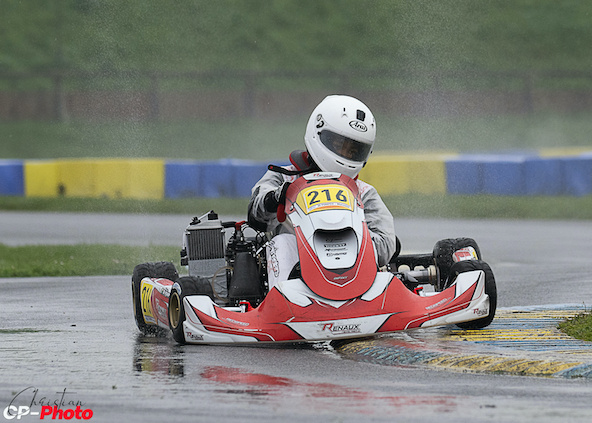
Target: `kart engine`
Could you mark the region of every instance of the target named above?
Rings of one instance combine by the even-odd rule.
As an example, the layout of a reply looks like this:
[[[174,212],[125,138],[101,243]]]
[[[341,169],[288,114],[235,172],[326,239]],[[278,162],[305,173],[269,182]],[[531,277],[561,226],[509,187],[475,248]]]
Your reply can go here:
[[[183,248],[181,251],[181,265],[188,266],[188,271],[190,276],[206,277],[212,281],[212,286],[217,296],[226,298],[227,294],[225,247],[225,235],[224,228],[216,213],[212,211],[199,218],[195,217],[185,230],[183,238]]]
[[[224,301],[228,305],[238,305],[247,301],[255,308],[264,298],[266,290],[266,276],[265,253],[261,253],[264,240],[245,237],[243,230],[244,222],[221,222],[216,212],[211,211],[205,215],[194,219],[185,230],[181,255],[181,265],[188,266],[189,275],[210,279],[216,297]],[[234,228],[234,232],[226,245],[225,234],[225,228]]]

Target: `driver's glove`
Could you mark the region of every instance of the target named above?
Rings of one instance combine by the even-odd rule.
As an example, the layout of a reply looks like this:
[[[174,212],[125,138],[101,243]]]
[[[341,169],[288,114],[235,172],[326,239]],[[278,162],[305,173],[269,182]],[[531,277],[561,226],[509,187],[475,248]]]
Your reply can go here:
[[[285,182],[274,190],[269,192],[265,195],[264,204],[265,210],[271,213],[277,212],[278,206],[285,202],[286,194],[288,188],[291,182]]]

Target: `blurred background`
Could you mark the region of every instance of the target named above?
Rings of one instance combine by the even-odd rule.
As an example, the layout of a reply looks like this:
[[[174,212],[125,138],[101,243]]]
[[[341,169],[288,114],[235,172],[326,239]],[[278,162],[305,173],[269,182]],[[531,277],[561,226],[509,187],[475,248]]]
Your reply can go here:
[[[239,158],[262,160],[284,159],[292,150],[303,147],[304,130],[309,113],[326,94],[341,93],[357,96],[376,113],[378,128],[377,152],[431,151],[478,152],[590,146],[592,130],[592,2],[575,0],[407,0],[200,0],[182,1],[130,0],[63,0],[29,1],[3,0],[0,24],[0,158],[149,157],[200,159]]]

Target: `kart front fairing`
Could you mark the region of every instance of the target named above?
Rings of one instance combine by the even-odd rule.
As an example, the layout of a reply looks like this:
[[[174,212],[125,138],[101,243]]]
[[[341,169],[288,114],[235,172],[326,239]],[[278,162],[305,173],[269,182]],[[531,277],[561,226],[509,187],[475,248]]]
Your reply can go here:
[[[315,294],[299,278],[283,281],[273,288],[257,309],[243,311],[217,306],[208,296],[189,296],[184,298],[185,320],[184,324],[186,343],[219,343],[294,342],[328,340],[363,337],[415,328],[445,325],[473,320],[489,313],[489,300],[484,291],[484,274],[481,270],[461,274],[454,285],[446,290],[431,296],[420,296],[408,290],[399,279],[386,272],[379,272],[370,290],[360,297],[348,300],[328,300]]]
[[[278,282],[270,291],[258,307],[225,307],[215,304],[210,297],[203,295],[191,295],[183,298],[185,317],[183,324],[186,343],[218,343],[299,342],[362,337],[415,328],[450,324],[474,320],[489,313],[489,300],[485,290],[484,271],[474,271],[461,274],[452,286],[439,293],[418,294],[409,290],[394,273],[378,271],[373,244],[364,218],[363,207],[355,181],[339,174],[317,173],[298,178],[288,189],[285,208],[286,224],[290,224],[296,236],[301,270],[299,277]]]

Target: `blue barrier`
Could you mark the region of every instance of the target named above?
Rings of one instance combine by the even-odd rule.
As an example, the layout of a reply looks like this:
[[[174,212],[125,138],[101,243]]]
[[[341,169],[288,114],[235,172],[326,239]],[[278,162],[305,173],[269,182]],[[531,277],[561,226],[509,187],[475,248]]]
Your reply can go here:
[[[581,196],[592,194],[592,156],[582,155],[583,156],[567,157],[561,159],[564,178],[564,190],[566,195]]]
[[[480,164],[476,161],[468,157],[461,157],[452,159],[446,161],[446,174],[447,192],[451,194],[468,195],[480,194],[482,191],[482,172]]]
[[[209,198],[224,197],[235,197],[235,190],[232,181],[232,168],[228,159],[224,159],[216,162],[204,162],[200,164],[202,179],[201,193],[203,197]]]
[[[482,193],[496,195],[523,195],[525,192],[525,184],[523,168],[525,158],[520,156],[499,156],[493,155],[481,161],[483,184]]]
[[[529,195],[561,195],[564,190],[564,182],[561,159],[556,158],[527,158],[524,163],[524,194]]]
[[[252,188],[255,184],[264,174],[267,170],[267,162],[262,162],[234,159],[225,159],[215,162],[206,162],[200,163],[201,179],[201,193],[203,197],[250,197]]]
[[[476,154],[460,156],[446,161],[447,179],[447,192],[451,194],[458,194],[469,195],[480,194],[503,195],[523,195],[525,191],[524,163],[527,157],[518,155],[505,155]]]
[[[179,198],[198,197],[202,196],[202,186],[201,169],[198,162],[180,161],[170,161],[165,163],[165,198]]]
[[[232,164],[233,173],[232,177],[235,195],[239,197],[250,197],[252,188],[267,171],[267,164],[260,162],[238,161],[234,161]]]
[[[451,194],[471,195],[476,194],[505,195],[567,195],[580,196],[592,194],[592,153],[578,156],[558,157],[540,157],[516,155],[466,155],[453,158],[446,162],[447,192]]]
[[[24,196],[24,179],[23,162],[19,160],[0,160],[0,195],[19,196]]]
[[[170,161],[165,163],[165,198],[204,197],[210,198],[223,197],[250,197],[252,188],[267,170],[267,163],[234,159],[224,159],[217,161],[206,162],[194,161]]]

